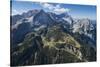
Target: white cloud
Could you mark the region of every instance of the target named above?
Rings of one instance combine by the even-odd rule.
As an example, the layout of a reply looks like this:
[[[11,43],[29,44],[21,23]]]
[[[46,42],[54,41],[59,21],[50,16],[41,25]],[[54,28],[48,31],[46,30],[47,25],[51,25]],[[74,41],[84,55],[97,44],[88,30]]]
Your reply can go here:
[[[44,8],[51,10],[55,9],[53,8],[55,7],[51,4],[45,3],[40,3],[40,5]]]
[[[19,14],[20,16],[23,12],[27,12],[29,10],[20,9],[22,10],[12,9],[12,11],[11,15],[15,15]]]
[[[64,12],[69,12],[71,10],[67,8],[63,8],[59,7],[61,8],[56,8],[54,9],[54,13],[59,14],[66,13]]]
[[[19,13],[19,11],[15,10],[17,9],[12,9],[12,15],[20,14]]]
[[[47,3],[40,3],[40,4],[43,8],[47,9],[52,12],[57,14],[61,14],[67,12],[71,11],[70,10],[69,8],[65,8],[61,7],[61,5],[60,4],[54,5]]]

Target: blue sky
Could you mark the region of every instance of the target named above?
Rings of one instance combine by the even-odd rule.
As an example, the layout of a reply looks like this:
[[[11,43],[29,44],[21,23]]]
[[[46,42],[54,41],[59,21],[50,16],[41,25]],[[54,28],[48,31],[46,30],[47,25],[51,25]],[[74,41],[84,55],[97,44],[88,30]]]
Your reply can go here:
[[[48,11],[53,12],[57,14],[65,13],[66,12],[72,16],[72,17],[77,18],[87,18],[95,20],[96,18],[96,6],[88,5],[76,5],[68,4],[54,3],[49,3],[41,2],[43,3],[37,2],[39,3],[35,2],[21,1],[12,1],[12,15],[18,14],[22,14],[23,12],[27,12],[29,10],[36,9],[40,9],[38,10],[43,9],[48,12]]]

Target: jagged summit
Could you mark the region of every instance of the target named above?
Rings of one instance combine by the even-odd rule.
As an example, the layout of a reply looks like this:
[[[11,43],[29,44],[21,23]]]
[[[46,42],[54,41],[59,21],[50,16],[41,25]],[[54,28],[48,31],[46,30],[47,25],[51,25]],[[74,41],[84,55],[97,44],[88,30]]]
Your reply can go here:
[[[41,8],[40,13],[44,13],[46,12],[42,9]]]
[[[50,15],[43,10],[39,10],[41,11],[39,12],[35,15],[33,19],[33,23],[36,25],[40,25],[47,24],[45,25],[51,24],[55,22],[50,16]]]

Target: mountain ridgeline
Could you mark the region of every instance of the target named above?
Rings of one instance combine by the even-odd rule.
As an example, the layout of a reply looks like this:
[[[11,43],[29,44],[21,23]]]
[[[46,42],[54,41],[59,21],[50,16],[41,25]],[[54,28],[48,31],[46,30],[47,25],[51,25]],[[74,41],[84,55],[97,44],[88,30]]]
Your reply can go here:
[[[66,13],[65,13],[58,15],[54,13],[48,12],[43,11],[45,10],[31,10],[27,12],[22,14],[23,15],[17,15],[11,16],[11,66],[17,66],[30,65],[34,65],[51,64],[68,63],[81,62],[85,62],[96,61],[96,20],[87,19],[75,19],[71,17],[71,16]]]

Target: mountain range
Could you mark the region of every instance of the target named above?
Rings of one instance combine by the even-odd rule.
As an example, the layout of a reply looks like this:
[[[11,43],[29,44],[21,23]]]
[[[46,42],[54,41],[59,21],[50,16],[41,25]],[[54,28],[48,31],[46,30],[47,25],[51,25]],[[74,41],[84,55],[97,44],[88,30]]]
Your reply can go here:
[[[33,65],[48,64],[65,63],[78,62],[95,61],[96,61],[96,20],[92,20],[87,18],[79,19],[75,19],[70,15],[67,13],[63,13],[59,15],[56,14],[51,12],[47,12],[41,9],[42,10],[31,10],[27,12],[20,15],[17,15],[11,16],[11,64],[12,66],[21,65],[30,65],[35,64]]]

